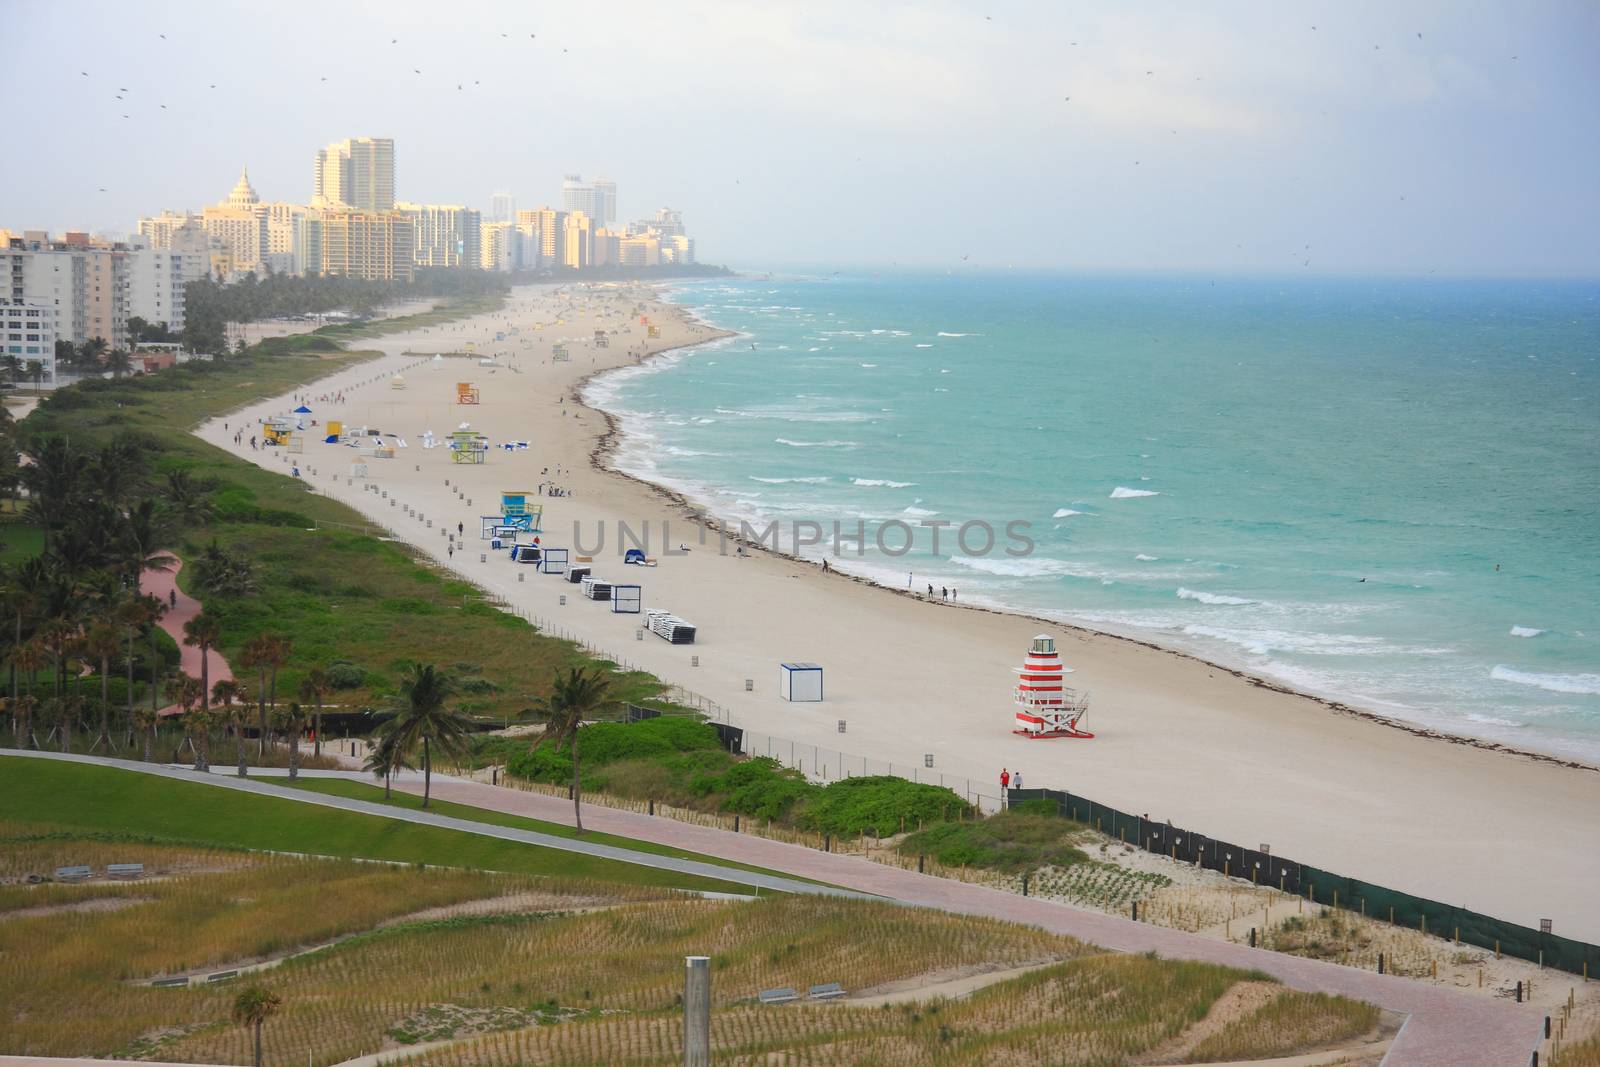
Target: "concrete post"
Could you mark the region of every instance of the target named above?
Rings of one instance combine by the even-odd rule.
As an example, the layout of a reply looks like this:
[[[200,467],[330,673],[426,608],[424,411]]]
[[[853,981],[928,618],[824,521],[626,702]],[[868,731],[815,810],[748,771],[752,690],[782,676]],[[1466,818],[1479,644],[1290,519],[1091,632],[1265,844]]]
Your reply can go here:
[[[709,1031],[710,991],[709,956],[687,956],[684,996],[684,1067],[711,1067]]]

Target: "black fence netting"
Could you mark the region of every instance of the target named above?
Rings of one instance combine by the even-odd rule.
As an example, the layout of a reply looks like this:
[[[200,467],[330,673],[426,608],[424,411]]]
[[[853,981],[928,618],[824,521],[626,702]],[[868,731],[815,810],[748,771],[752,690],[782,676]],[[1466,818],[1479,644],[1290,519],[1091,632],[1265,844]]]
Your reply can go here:
[[[1359,912],[1371,918],[1587,977],[1600,977],[1600,947],[1511,923],[1479,913],[1307,866],[1262,849],[1250,849],[1140,815],[1133,815],[1064,791],[1044,789],[1013,790],[1009,792],[1008,804],[1053,812],[1145,850],[1307,898],[1318,903]]]

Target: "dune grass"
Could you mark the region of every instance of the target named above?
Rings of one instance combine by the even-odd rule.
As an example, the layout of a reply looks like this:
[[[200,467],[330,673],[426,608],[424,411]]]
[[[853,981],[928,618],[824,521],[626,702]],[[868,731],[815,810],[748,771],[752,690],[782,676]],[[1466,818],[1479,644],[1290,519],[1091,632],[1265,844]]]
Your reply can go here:
[[[1347,1041],[1372,1031],[1378,1026],[1380,1010],[1374,1005],[1319,993],[1287,991],[1198,1044],[1189,1053],[1186,1062],[1196,1064],[1286,1056]]]
[[[0,808],[9,819],[52,829],[105,834],[180,843],[372,859],[538,875],[560,875],[619,883],[747,893],[737,884],[439,828],[298,803],[291,799],[251,795],[197,783],[160,778],[137,772],[22,757],[0,757]]]

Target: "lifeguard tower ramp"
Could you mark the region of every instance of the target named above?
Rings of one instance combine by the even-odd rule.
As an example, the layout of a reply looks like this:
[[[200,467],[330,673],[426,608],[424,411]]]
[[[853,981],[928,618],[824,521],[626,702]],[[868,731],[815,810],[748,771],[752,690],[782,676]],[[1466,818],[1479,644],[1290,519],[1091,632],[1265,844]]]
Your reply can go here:
[[[457,382],[456,387],[456,403],[464,405],[476,405],[480,403],[481,397],[479,388],[471,382]]]

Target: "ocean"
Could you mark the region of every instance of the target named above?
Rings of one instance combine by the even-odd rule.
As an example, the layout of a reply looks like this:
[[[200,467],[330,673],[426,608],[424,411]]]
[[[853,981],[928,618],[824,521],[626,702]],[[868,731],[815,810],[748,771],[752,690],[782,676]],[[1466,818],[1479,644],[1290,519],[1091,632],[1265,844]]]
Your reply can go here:
[[[1059,273],[847,273],[706,281],[682,286],[674,298],[738,337],[611,373],[590,384],[588,399],[622,417],[621,468],[684,492],[733,523],[816,521],[828,541],[837,522],[847,539],[832,564],[896,587],[953,589],[961,602],[1010,609],[1152,641],[1395,718],[1545,752],[1600,762],[1600,285],[1579,282],[1273,278],[1097,278]],[[856,524],[865,524],[866,553],[854,555]]]

